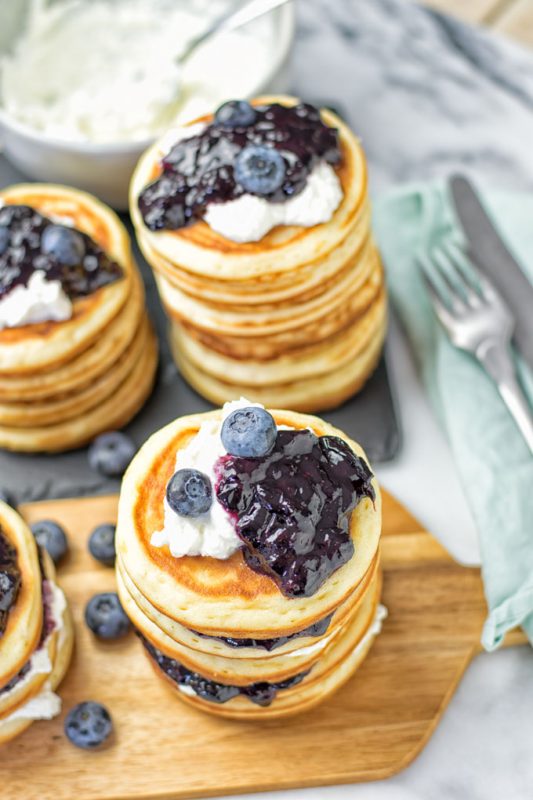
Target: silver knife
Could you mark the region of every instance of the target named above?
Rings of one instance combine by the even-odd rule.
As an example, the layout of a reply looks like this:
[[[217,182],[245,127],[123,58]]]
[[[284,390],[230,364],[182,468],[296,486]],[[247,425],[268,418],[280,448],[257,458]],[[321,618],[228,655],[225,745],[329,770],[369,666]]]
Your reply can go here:
[[[466,238],[469,254],[478,267],[488,275],[505,300],[515,319],[514,342],[529,365],[533,369],[533,287],[512,254],[508,250],[480,201],[471,183],[463,175],[454,175],[448,180],[451,194],[459,220]]]

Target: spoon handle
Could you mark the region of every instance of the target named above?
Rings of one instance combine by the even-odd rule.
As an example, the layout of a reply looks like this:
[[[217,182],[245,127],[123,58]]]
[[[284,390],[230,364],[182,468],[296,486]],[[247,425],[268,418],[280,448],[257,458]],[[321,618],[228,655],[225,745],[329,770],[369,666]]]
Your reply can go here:
[[[258,18],[280,6],[292,1],[293,0],[244,0],[239,3],[237,8],[226,11],[216,19],[213,22],[209,27],[196,37],[192,39],[182,52],[177,58],[178,64],[183,64],[201,44],[218,33],[232,31]]]

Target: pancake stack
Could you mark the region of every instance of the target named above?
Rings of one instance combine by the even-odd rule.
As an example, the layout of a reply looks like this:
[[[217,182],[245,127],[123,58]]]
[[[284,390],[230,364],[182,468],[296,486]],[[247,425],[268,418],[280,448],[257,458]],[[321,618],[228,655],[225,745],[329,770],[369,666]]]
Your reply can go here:
[[[368,469],[368,495],[360,497],[349,519],[347,535],[354,544],[353,556],[331,573],[311,595],[288,596],[270,576],[251,568],[242,548],[226,559],[198,556],[173,557],[168,547],[154,547],[150,537],[163,526],[165,490],[173,473],[177,453],[188,446],[205,423],[219,432],[223,411],[214,412],[181,418],[159,431],[143,446],[128,469],[122,485],[117,532],[117,580],[120,599],[138,633],[156,674],[187,704],[218,716],[247,719],[268,719],[302,712],[321,702],[348,680],[366,656],[387,612],[379,604],[381,589],[379,558],[381,511],[379,488]],[[317,436],[340,437],[360,460],[365,458],[360,446],[318,418],[287,411],[271,411],[280,432],[283,426],[300,431],[312,430]]]
[[[111,210],[88,194],[65,187],[41,184],[11,186],[0,193],[0,227],[7,206],[28,206],[51,221],[75,228],[88,236],[121,269],[118,279],[88,294],[73,299],[73,317],[64,321],[49,321],[0,329],[0,447],[16,451],[63,451],[84,445],[101,432],[122,427],[139,411],[152,389],[157,363],[156,339],[145,311],[143,283],[132,256],[128,234],[118,218]]]
[[[51,718],[59,713],[60,701],[54,692],[66,673],[72,652],[73,632],[71,620],[64,595],[55,582],[54,566],[45,551],[38,551],[33,535],[21,517],[4,503],[0,502],[0,714],[0,744],[7,742],[29,727],[34,720]]]
[[[139,198],[144,188],[162,174],[161,159],[170,151],[172,131],[142,156],[132,180],[130,206],[139,244],[154,272],[162,301],[169,317],[171,348],[182,375],[201,395],[219,405],[241,394],[265,405],[289,407],[299,411],[319,411],[337,406],[362,388],[378,363],[387,326],[386,290],[381,262],[371,234],[366,161],[361,145],[349,128],[332,111],[322,110],[322,121],[339,132],[341,159],[335,169],[342,186],[343,198],[329,222],[311,227],[277,226],[258,241],[239,243],[217,233],[202,220],[176,230],[149,230],[139,210]],[[291,106],[298,102],[290,98],[278,97],[256,99],[254,106],[276,103]],[[190,124],[211,122],[211,116]]]

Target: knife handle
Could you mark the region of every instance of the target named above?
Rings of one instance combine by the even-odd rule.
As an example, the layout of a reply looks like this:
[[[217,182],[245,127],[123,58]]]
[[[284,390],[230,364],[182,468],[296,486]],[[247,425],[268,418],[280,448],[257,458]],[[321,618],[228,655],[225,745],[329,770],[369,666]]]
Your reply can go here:
[[[477,353],[478,358],[495,382],[499,392],[529,448],[533,455],[533,414],[527,399],[522,390],[516,376],[516,372],[509,348],[504,342],[494,342],[482,352]]]

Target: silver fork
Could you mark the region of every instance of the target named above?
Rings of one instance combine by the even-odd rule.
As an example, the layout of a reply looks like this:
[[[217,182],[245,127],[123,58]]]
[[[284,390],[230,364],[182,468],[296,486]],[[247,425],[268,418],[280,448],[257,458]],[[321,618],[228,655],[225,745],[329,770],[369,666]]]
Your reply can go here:
[[[474,355],[492,378],[531,451],[533,454],[533,414],[518,382],[510,349],[511,340],[514,329],[514,320],[512,314],[491,282],[474,266],[461,247],[455,243],[449,242],[433,251],[431,257],[419,257],[418,261],[437,317],[453,343],[458,347]]]

